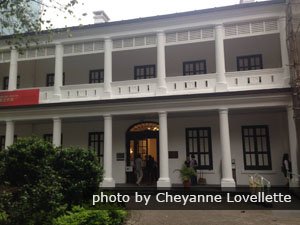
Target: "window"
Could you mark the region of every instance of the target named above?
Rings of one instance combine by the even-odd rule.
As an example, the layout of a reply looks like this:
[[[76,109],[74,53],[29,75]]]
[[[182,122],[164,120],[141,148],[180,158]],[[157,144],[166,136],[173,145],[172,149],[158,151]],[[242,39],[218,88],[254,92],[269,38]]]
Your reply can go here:
[[[207,73],[206,68],[206,61],[204,60],[200,60],[198,61],[193,61],[183,62],[183,75],[192,75],[201,74],[205,74]]]
[[[89,83],[103,83],[104,81],[104,70],[102,69],[98,69],[100,70],[90,70],[89,75]]]
[[[260,125],[258,126],[242,126],[242,136],[243,146],[244,160],[244,164],[245,170],[272,170],[271,163],[271,155],[270,150],[269,135],[268,126],[264,125]]]
[[[7,76],[6,75],[3,79],[3,90],[8,90],[9,81],[9,77]],[[17,76],[17,89],[21,88],[20,87],[20,76]]]
[[[103,160],[104,142],[104,133],[102,132],[89,132],[88,143],[89,148],[94,151],[97,156],[99,161],[101,165],[103,164]]]
[[[50,134],[44,134],[43,137],[44,140],[52,144],[53,142],[53,134],[52,133]],[[61,133],[61,146],[63,143],[63,136]]]
[[[5,137],[6,136],[2,135],[0,137],[0,151],[5,149]]]
[[[47,87],[54,86],[54,73],[49,73],[51,74],[47,74],[46,79],[46,85]],[[63,85],[65,85],[65,73],[63,73]]]
[[[140,79],[146,79],[155,78],[156,76],[156,70],[155,65],[143,65],[141,66],[135,66],[134,69],[134,78],[135,80]]]
[[[213,169],[212,152],[212,150],[211,129],[208,127],[205,127],[201,128],[186,128],[186,155],[189,156],[194,155],[196,160],[197,160],[199,170],[200,169],[209,169],[209,170]]]
[[[51,143],[53,142],[53,134],[44,134],[43,137],[44,140]]]
[[[263,69],[262,55],[260,54],[257,55],[242,56],[238,56],[237,59],[237,70],[239,71],[252,70]]]
[[[5,135],[0,135],[0,151],[5,149]],[[14,135],[14,141],[15,143],[17,139],[17,135]]]

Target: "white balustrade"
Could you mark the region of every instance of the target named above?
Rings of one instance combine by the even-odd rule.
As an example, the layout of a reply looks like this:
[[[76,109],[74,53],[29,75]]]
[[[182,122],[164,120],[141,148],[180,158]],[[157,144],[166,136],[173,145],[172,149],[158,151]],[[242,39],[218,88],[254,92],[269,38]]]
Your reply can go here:
[[[180,76],[171,77],[167,77],[166,79],[167,81],[168,93],[172,95],[173,94],[195,93],[210,93],[214,91],[216,82],[216,74],[205,74],[201,75]]]
[[[112,84],[113,94],[116,98],[131,97],[141,97],[154,96],[155,94],[156,87],[157,81],[156,79],[143,79],[139,80],[135,80],[123,81],[113,82]]]
[[[108,99],[131,98],[157,96],[157,78],[153,79],[130,80],[111,82],[112,90],[112,95],[108,97],[104,95],[104,90],[103,83],[88,84],[68,85],[60,87],[61,93],[61,99],[54,98],[54,87],[40,87],[40,103],[66,102]],[[277,68],[273,69],[269,69],[245,71],[226,72],[226,76],[229,92],[234,91],[259,90],[262,89],[285,88],[290,87],[289,80],[284,74],[283,68]],[[216,91],[216,74],[203,74],[199,75],[166,77],[167,92],[166,95],[190,94],[213,93]]]
[[[289,87],[289,85],[284,75],[282,67],[278,69],[273,69],[253,70],[245,71],[227,72],[226,75],[229,91],[237,91],[248,90],[263,89],[278,88],[282,88]]]

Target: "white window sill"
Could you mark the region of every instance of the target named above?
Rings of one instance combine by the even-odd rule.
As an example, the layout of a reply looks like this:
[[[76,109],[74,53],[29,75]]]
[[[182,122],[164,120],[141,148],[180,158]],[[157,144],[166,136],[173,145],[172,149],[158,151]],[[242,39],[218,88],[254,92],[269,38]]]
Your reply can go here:
[[[213,170],[197,170],[197,174],[202,174],[200,173],[207,174],[215,174],[215,171]]]
[[[243,170],[242,169],[241,174],[254,174],[258,173],[256,174],[262,174],[260,175],[265,174],[278,174],[278,171],[274,170]]]

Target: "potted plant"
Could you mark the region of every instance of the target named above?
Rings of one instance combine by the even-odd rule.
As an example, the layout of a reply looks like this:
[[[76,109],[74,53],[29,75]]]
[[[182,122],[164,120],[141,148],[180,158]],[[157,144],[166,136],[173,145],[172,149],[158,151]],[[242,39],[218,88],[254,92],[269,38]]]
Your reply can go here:
[[[191,183],[191,178],[192,176],[196,176],[196,173],[194,169],[190,167],[188,167],[185,165],[183,165],[181,169],[178,169],[173,172],[178,171],[184,187],[190,187]]]

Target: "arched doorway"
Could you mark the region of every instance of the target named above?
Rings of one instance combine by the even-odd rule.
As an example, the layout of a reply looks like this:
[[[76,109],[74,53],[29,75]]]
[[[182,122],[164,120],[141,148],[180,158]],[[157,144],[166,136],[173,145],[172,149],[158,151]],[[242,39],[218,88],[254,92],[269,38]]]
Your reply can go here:
[[[143,168],[144,174],[143,178],[142,183],[147,184],[153,184],[156,182],[158,175],[158,171],[159,165],[158,167],[159,157],[159,124],[156,122],[147,121],[149,122],[143,122],[137,123],[133,125],[127,130],[126,135],[126,164],[128,168],[133,168],[134,164],[134,160],[140,153],[143,163]],[[127,170],[126,173],[126,179],[127,183],[134,183],[136,180],[135,175],[133,170]],[[147,163],[150,156],[154,159],[154,163]]]

